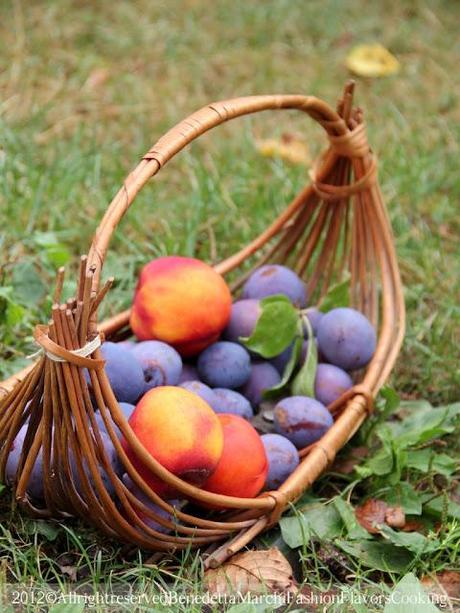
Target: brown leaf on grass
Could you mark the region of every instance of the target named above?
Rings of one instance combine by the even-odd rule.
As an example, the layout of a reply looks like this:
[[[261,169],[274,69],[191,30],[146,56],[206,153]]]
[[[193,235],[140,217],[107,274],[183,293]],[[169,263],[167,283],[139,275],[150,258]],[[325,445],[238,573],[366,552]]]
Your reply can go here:
[[[388,507],[385,513],[385,521],[388,526],[395,528],[400,529],[404,527],[406,522],[405,518],[405,514],[401,506],[395,507]]]
[[[410,519],[405,521],[405,525],[400,529],[405,532],[418,532],[422,533],[426,532],[426,528],[424,524],[420,521],[415,519]]]
[[[367,447],[361,446],[352,449],[350,453],[346,456],[337,458],[333,464],[330,471],[345,475],[350,474],[354,471],[356,465],[360,463],[360,461],[368,455],[369,451]]]
[[[280,140],[272,139],[257,140],[256,145],[257,149],[261,155],[265,157],[280,158],[290,163],[310,166],[312,162],[308,146],[299,136],[289,133],[284,133]]]
[[[297,585],[293,577],[292,569],[288,561],[276,547],[268,550],[261,550],[249,551],[234,555],[228,562],[219,568],[207,570],[204,577],[207,590],[213,594],[228,595],[238,592],[242,594],[271,592],[285,593],[296,589]]]
[[[369,533],[374,534],[380,533],[381,526],[385,524],[393,528],[404,528],[405,524],[405,515],[401,507],[391,507],[381,500],[371,498],[362,505],[355,509],[355,516],[362,527],[366,529]]]
[[[421,582],[424,587],[428,592],[438,595],[448,595],[450,599],[460,600],[460,573],[455,571],[446,570],[431,576],[426,576],[422,577]]]
[[[376,534],[380,532],[380,528],[385,522],[385,515],[388,507],[384,501],[376,499],[369,499],[363,505],[356,508],[355,513],[356,518],[362,527],[372,534]]]

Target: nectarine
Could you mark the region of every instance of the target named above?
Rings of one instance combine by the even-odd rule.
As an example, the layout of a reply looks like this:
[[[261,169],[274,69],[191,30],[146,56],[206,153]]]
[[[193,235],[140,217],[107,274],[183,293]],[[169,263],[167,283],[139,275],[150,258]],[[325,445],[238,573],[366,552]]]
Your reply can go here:
[[[231,293],[224,279],[211,266],[197,259],[175,256],[166,256],[152,261],[143,268],[135,293],[130,319],[130,325],[135,335],[141,340],[156,339],[170,344],[183,356],[194,356],[217,339],[229,321],[231,310]]]
[[[223,428],[224,443],[222,455],[216,469],[202,486],[202,489],[219,494],[247,498],[251,498],[257,495],[264,485],[268,470],[268,463],[264,446],[260,436],[252,425],[242,417],[232,414],[219,414],[218,416]]]
[[[139,402],[129,420],[130,425],[137,437],[149,454],[171,472],[186,481],[199,486],[207,479],[216,468],[223,451],[223,429],[216,414],[204,400],[195,394],[185,389],[171,386],[161,386],[148,391]],[[144,479],[160,495],[169,496],[175,492],[149,470],[136,455],[124,438],[122,443],[132,463]]]

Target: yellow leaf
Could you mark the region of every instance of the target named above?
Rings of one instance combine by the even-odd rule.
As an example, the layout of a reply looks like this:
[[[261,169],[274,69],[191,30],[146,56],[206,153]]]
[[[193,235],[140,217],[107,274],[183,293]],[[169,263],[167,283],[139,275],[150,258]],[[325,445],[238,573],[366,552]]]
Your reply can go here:
[[[293,578],[290,564],[277,548],[266,550],[247,551],[233,556],[227,563],[216,569],[210,569],[205,574],[205,583],[208,591],[214,594],[229,595],[238,592],[243,595],[250,593],[264,593],[265,591],[286,593],[296,590],[296,583]]]
[[[311,166],[311,159],[308,147],[301,139],[294,135],[290,134],[283,134],[281,140],[273,139],[257,140],[256,145],[257,149],[262,156],[275,158],[278,157],[292,164],[301,164],[307,166]]]
[[[400,68],[400,63],[386,48],[379,44],[373,44],[371,45],[359,45],[353,48],[347,57],[345,62],[348,69],[358,75],[366,77],[376,77],[385,76],[397,73]]]

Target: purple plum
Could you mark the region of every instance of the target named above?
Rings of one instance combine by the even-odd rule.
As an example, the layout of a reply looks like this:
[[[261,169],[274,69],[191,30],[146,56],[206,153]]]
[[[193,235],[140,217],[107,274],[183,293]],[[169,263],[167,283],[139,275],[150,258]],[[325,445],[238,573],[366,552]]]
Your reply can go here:
[[[197,362],[197,367],[200,379],[212,387],[217,387],[233,389],[237,388],[244,384],[249,378],[251,371],[250,357],[248,351],[239,344],[226,341],[219,341],[206,348],[200,355]]]
[[[260,299],[277,294],[281,294],[287,296],[293,304],[299,307],[305,307],[307,300],[307,296],[306,285],[298,275],[290,269],[284,266],[283,265],[265,265],[255,270],[248,279],[243,287],[242,296],[245,299]]]
[[[319,440],[332,425],[333,421],[332,416],[325,406],[318,401],[312,398],[304,396],[291,396],[280,401],[276,406],[274,412],[274,423],[275,431],[289,439],[298,449],[305,447]]]
[[[137,343],[132,350],[132,355],[137,359],[141,366],[144,374],[145,384],[145,392],[158,386],[171,385],[173,386],[178,384],[183,368],[181,356],[174,348],[161,341],[150,340]]]
[[[278,384],[281,380],[280,375],[274,366],[268,362],[254,362],[252,365],[250,376],[248,380],[240,390],[241,393],[249,400],[253,407],[257,407],[263,400],[263,392],[270,389]]]
[[[331,364],[320,363],[317,367],[314,386],[315,398],[323,404],[327,406],[333,402],[354,385],[350,375],[340,368]]]
[[[253,410],[249,401],[241,394],[233,390],[222,388],[215,388],[213,391],[217,400],[215,406],[213,407],[216,413],[229,413],[238,415],[249,420],[254,416]]]
[[[297,450],[293,443],[287,438],[279,434],[271,433],[260,436],[264,445],[268,461],[269,467],[265,487],[270,490],[278,489],[279,487],[296,468],[299,464],[299,458]]]
[[[261,313],[260,301],[255,299],[243,299],[235,302],[232,307],[230,320],[223,333],[224,338],[229,341],[238,343],[241,337],[251,337]]]

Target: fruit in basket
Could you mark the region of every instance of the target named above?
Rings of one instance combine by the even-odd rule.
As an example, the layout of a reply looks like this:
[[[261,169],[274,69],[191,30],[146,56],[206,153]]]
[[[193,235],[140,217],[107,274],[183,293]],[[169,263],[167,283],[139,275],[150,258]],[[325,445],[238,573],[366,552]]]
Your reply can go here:
[[[326,406],[332,403],[346,391],[353,386],[353,382],[350,376],[345,371],[338,367],[331,364],[320,363],[317,367],[314,385],[315,398]]]
[[[166,256],[152,261],[143,268],[136,289],[131,311],[130,322],[132,330],[139,340],[159,340],[170,344],[183,356],[195,355],[217,340],[229,320],[232,301],[230,291],[224,279],[211,266],[197,259],[177,256]]]
[[[284,351],[270,360],[270,363],[276,368],[278,372],[282,375],[291,357],[294,345],[292,342]],[[302,347],[298,361],[298,365],[302,365],[305,360],[307,354],[309,341],[305,339],[302,343]],[[316,338],[314,343],[318,344],[317,343]]]
[[[279,487],[295,469],[299,464],[299,458],[297,450],[293,443],[285,437],[279,434],[271,433],[260,436],[264,445],[268,461],[268,472],[265,485],[267,489],[271,490],[278,489]]]
[[[246,299],[259,299],[278,294],[282,294],[286,296],[291,300],[293,304],[299,307],[305,307],[307,300],[307,296],[306,285],[298,275],[293,271],[285,266],[276,265],[265,265],[255,270],[248,279],[243,288],[242,297]]]
[[[118,454],[107,432],[101,431],[100,434],[107,460],[117,477],[120,477],[123,471]],[[84,477],[81,476],[76,457],[73,451],[69,448],[69,458],[70,468],[75,486],[76,490],[80,495],[85,496],[85,492]],[[99,461],[96,451],[96,461],[98,465],[98,472],[107,491],[111,497],[116,493],[110,476],[106,469],[102,464],[102,457]],[[81,467],[88,481],[88,484],[97,496],[98,487],[96,481],[93,476],[88,463],[85,458],[83,450],[81,450]]]
[[[131,404],[122,402],[118,404],[126,420],[130,420],[129,419],[131,415],[134,410],[135,406]],[[104,420],[100,412],[96,412],[95,417],[100,429],[108,434],[108,429]],[[107,411],[115,432],[120,439],[122,435],[120,430],[113,420],[111,418],[110,413],[111,412]]]
[[[18,432],[11,446],[10,452],[6,463],[5,474],[6,483],[10,484],[15,481],[21,454],[28,427],[27,425],[23,425]],[[27,493],[33,498],[39,500],[44,498],[43,469],[43,462],[42,449],[38,454],[30,475],[26,488]]]
[[[313,335],[316,336],[318,331],[319,325],[324,315],[324,314],[315,307],[310,307],[304,311],[304,313],[308,319],[312,329]],[[305,331],[305,335],[308,336],[306,327],[304,326]]]
[[[231,414],[221,414],[217,416],[222,426],[224,439],[223,452],[215,470],[202,486],[203,489],[219,494],[248,498],[256,496],[264,485],[268,469],[268,464],[264,446],[259,435],[253,426],[242,417]]]
[[[163,386],[152,389],[145,394],[137,405],[129,421],[134,433],[147,452],[163,466],[175,475],[195,485],[201,485],[215,469],[221,457],[223,448],[223,431],[217,415],[205,401],[194,393],[179,387]],[[160,495],[170,495],[174,493],[172,488],[146,467],[126,440],[122,438],[122,443],[132,463],[148,484]]]
[[[230,319],[228,324],[224,331],[223,335],[225,339],[234,342],[239,342],[240,337],[247,338],[251,336],[256,326],[258,320],[262,311],[259,300],[255,299],[243,299],[235,302],[232,306]]]
[[[226,341],[220,341],[213,344],[202,352],[198,358],[197,367],[200,379],[212,387],[219,387],[233,389],[240,387],[248,380],[251,373],[251,366],[249,352],[239,344]]]
[[[176,524],[174,514],[155,503],[132,481],[128,474],[123,474],[123,481],[128,490],[144,505],[151,511],[163,519]],[[137,506],[134,511],[139,518],[151,529],[164,534],[170,533],[173,529],[159,523],[159,521],[154,519],[138,508]],[[177,507],[181,507],[183,503],[179,500],[173,499],[175,500],[168,500],[168,504],[175,508]]]
[[[238,415],[248,420],[252,418],[254,414],[249,400],[240,393],[234,390],[222,388],[215,388],[213,391],[217,401],[213,407],[217,413],[226,413]]]
[[[168,385],[176,385],[179,381],[182,370],[182,360],[179,354],[174,348],[163,342],[159,341],[144,341],[136,344],[132,350],[132,354],[139,362],[143,370],[145,382],[145,392],[157,386]]]
[[[263,392],[272,388],[280,382],[280,375],[274,366],[268,362],[252,362],[250,377],[240,391],[251,403],[253,407],[257,407],[263,400]]]
[[[194,381],[199,379],[198,371],[193,365],[189,364],[183,363],[181,374],[179,378],[178,385],[186,381]]]
[[[289,439],[298,449],[305,447],[319,440],[332,425],[333,421],[332,416],[324,405],[315,399],[304,396],[291,396],[280,401],[276,406],[274,412],[274,423],[275,431]]]
[[[186,381],[178,386],[196,394],[206,402],[210,407],[214,409],[217,401],[214,391],[210,387],[203,383],[197,380],[190,381]]]
[[[320,323],[317,336],[319,349],[327,361],[345,370],[353,370],[361,368],[367,365],[375,352],[376,344],[376,333],[374,328],[366,317],[358,311],[351,308],[342,307],[333,309],[323,316]]]
[[[102,357],[105,361],[105,372],[109,380],[111,387],[118,402],[123,402],[135,404],[144,391],[145,385],[143,372],[140,364],[133,357],[132,352],[124,347],[120,343],[104,342],[101,348]],[[86,378],[91,392],[92,388],[90,378],[88,373],[86,373]]]

